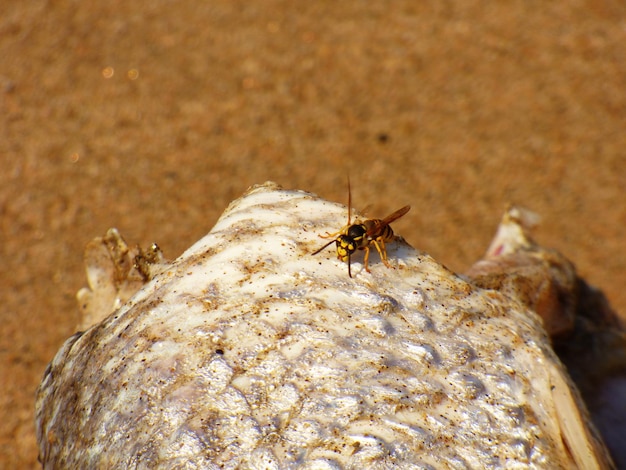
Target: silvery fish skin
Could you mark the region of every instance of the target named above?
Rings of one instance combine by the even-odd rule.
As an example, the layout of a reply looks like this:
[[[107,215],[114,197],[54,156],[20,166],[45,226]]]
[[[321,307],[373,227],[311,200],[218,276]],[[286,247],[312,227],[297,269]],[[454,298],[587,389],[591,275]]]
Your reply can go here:
[[[478,287],[399,239],[386,245],[392,270],[383,265],[377,255],[370,256],[370,274],[363,269],[361,255],[352,256],[352,279],[331,247],[316,256],[310,256],[324,241],[317,235],[336,231],[345,223],[347,208],[304,192],[283,190],[273,183],[255,186],[228,207],[212,231],[170,264],[158,253],[142,268],[137,257],[113,231],[91,249],[97,251],[104,242],[118,258],[111,261],[101,251],[88,274],[91,288],[78,295],[93,327],[68,339],[47,369],[37,394],[36,417],[40,457],[44,468],[314,468],[318,469],[407,468],[423,469],[496,468],[611,468],[611,461],[587,420],[586,411],[560,362],[552,350],[540,317],[513,296]],[[129,288],[126,279],[138,274],[144,280]],[[105,279],[117,276],[113,289]]]

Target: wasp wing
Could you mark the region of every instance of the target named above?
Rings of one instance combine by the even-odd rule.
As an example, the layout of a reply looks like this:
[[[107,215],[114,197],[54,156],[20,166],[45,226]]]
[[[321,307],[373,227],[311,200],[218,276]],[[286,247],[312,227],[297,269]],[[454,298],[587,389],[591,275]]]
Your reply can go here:
[[[388,225],[394,221],[405,215],[410,209],[410,205],[406,205],[391,214],[383,219],[382,222],[383,225]]]
[[[410,205],[406,205],[381,220],[374,220],[372,226],[367,230],[366,235],[367,237],[371,237],[376,234],[383,230],[383,229],[394,221],[405,215],[410,209]]]

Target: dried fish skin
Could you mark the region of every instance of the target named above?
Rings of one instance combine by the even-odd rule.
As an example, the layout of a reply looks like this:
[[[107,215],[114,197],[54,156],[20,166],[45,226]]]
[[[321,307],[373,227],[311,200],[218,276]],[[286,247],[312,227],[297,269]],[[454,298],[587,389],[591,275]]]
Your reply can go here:
[[[318,234],[335,231],[345,220],[346,208],[301,191],[286,191],[270,183],[255,187],[230,205],[211,232],[146,282],[135,295],[109,316],[67,341],[48,368],[37,394],[37,429],[41,460],[45,468],[179,467],[184,468],[500,468],[610,468],[610,460],[586,423],[584,408],[551,347],[539,316],[513,297],[477,287],[399,239],[386,245],[392,270],[372,254],[369,274],[362,269],[362,259],[355,256],[350,279],[344,264],[331,253],[309,256],[319,246]]]
[[[83,330],[103,319],[121,306],[141,288],[145,283],[167,267],[169,263],[164,257],[159,247],[153,243],[146,251],[138,247],[130,247],[115,228],[110,228],[104,237],[97,237],[88,244],[85,250],[85,261],[88,286],[78,290],[77,299],[81,312],[81,321],[78,326],[79,330]]]
[[[538,216],[527,209],[511,205],[505,212],[494,238],[484,257],[470,268],[466,274],[474,285],[487,289],[495,289],[518,300],[542,317],[544,326],[550,336],[555,337],[566,335],[573,330],[576,318],[577,277],[574,265],[560,253],[537,244],[531,237],[530,232],[538,222]]]

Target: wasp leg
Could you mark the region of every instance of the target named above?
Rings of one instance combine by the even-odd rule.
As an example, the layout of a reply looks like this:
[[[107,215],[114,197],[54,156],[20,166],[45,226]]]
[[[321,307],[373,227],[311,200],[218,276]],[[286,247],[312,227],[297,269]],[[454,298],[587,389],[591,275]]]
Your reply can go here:
[[[371,273],[371,272],[368,266],[368,262],[370,251],[369,245],[368,245],[363,248],[365,250],[364,261],[364,266],[365,270],[369,273]]]
[[[335,237],[341,234],[342,232],[342,230],[339,231],[334,233],[326,232],[326,234],[324,235],[318,235],[318,237],[323,238],[328,238]]]
[[[392,268],[392,267],[387,260],[387,254],[385,245],[384,240],[381,236],[377,239],[371,241],[375,246],[383,262],[388,268]]]

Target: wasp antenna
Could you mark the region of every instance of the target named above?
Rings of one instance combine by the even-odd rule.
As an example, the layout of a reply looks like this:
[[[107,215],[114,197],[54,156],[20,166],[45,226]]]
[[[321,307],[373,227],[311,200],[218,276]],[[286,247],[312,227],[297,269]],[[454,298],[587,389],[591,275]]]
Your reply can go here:
[[[349,277],[352,278],[351,271],[351,256],[349,252],[348,255],[348,267]]]
[[[348,183],[348,224],[346,225],[350,225],[351,219],[351,207],[352,209],[351,202],[351,186],[349,173],[347,177]]]
[[[315,252],[311,253],[311,255],[315,255],[319,253],[334,242],[337,240],[335,239],[333,239],[317,250]]]

